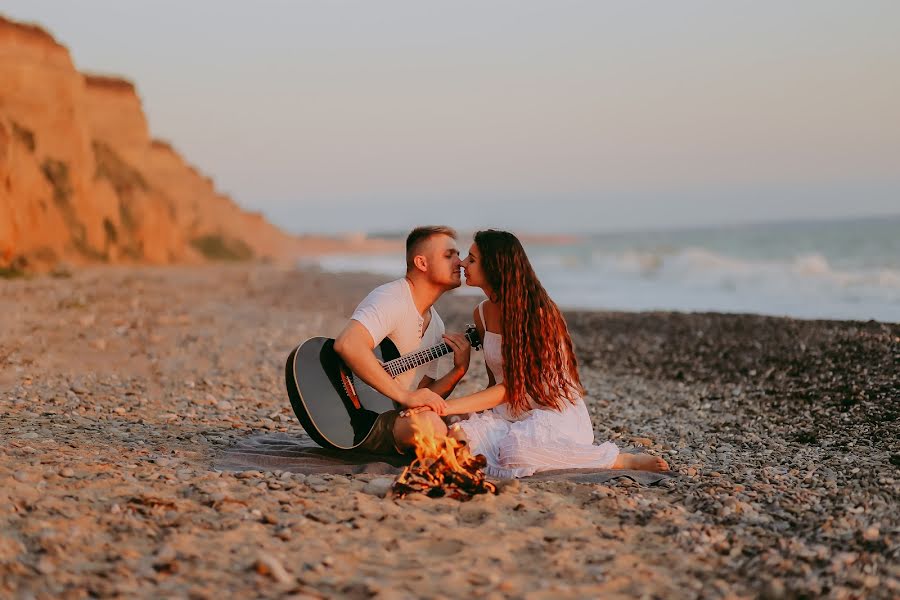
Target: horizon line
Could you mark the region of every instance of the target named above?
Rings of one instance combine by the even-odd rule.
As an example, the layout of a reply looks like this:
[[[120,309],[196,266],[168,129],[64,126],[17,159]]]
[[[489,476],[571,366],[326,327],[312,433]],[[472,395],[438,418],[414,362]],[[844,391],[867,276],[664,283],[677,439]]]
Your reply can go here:
[[[889,213],[875,213],[861,216],[813,217],[807,218],[799,217],[765,220],[755,220],[742,222],[728,221],[698,225],[680,225],[640,228],[630,227],[618,229],[604,229],[591,231],[579,230],[568,231],[556,230],[539,231],[515,227],[507,228],[515,233],[531,237],[583,237],[597,235],[616,235],[681,232],[704,231],[718,229],[737,229],[770,226],[831,224],[873,221],[884,219],[900,219],[900,211]],[[329,237],[342,237],[364,235],[368,238],[394,238],[407,235],[411,228],[393,229],[378,228],[370,230],[356,229],[325,231],[305,231],[289,232],[294,235],[301,236],[319,235]],[[470,228],[454,227],[458,232],[471,233],[483,227]],[[495,225],[482,228],[499,229]]]

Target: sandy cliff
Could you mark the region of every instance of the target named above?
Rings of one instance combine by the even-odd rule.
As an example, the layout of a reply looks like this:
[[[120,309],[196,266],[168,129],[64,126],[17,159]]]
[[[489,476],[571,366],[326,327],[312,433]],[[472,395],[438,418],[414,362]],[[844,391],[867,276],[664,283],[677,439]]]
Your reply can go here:
[[[217,192],[211,179],[198,172],[170,144],[153,139],[134,84],[118,78],[78,73],[66,48],[37,26],[13,22],[0,16],[0,268],[42,268],[61,260],[77,264],[102,261],[163,263],[200,261],[210,258],[288,257],[299,253],[311,243],[284,233],[257,214],[245,212],[230,198]]]

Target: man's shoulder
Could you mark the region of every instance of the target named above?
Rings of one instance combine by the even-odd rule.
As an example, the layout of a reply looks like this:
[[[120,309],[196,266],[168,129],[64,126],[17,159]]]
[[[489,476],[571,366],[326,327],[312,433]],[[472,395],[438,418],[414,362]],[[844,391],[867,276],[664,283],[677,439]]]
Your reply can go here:
[[[373,289],[371,294],[388,295],[392,295],[402,297],[406,292],[406,283],[405,278],[401,278],[383,284]]]
[[[405,283],[405,279],[399,279],[381,285],[373,289],[360,304],[358,308],[371,307],[381,307],[381,309],[388,307],[395,310],[400,310],[405,307],[406,295],[409,293],[404,289]]]

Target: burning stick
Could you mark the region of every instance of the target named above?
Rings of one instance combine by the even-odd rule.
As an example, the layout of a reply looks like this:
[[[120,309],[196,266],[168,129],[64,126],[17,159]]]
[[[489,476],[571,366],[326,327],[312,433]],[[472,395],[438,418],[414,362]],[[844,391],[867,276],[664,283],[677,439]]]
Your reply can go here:
[[[446,436],[437,436],[430,426],[429,422],[416,419],[413,411],[413,426],[415,433],[416,459],[402,471],[395,481],[392,487],[394,494],[401,498],[411,493],[423,493],[430,497],[441,497],[446,496],[463,501],[471,499],[475,494],[497,493],[495,485],[487,481],[482,470],[487,462],[483,455],[472,456],[466,444],[452,437]]]

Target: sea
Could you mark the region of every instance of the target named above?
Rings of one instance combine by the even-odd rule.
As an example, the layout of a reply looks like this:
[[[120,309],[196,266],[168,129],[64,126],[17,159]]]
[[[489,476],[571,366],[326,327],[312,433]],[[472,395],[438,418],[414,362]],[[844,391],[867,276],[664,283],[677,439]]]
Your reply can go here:
[[[632,311],[661,311],[748,313],[810,319],[870,320],[900,323],[900,215],[885,217],[835,221],[787,222],[656,231],[521,236],[533,266],[552,298],[563,308]],[[340,254],[315,259],[321,269],[336,272],[363,271],[398,277],[405,271],[403,257],[395,254]],[[460,251],[465,254],[472,236],[461,234]],[[453,293],[481,294],[465,286]]]

